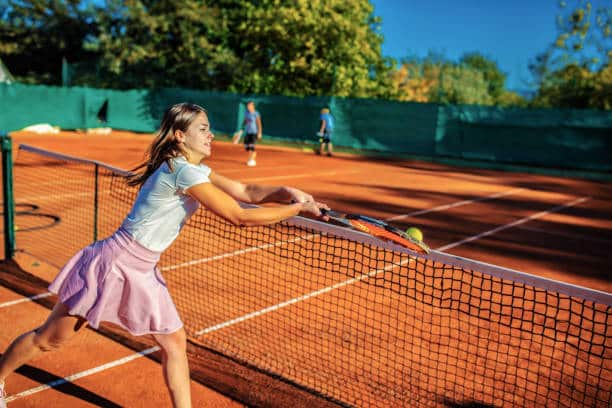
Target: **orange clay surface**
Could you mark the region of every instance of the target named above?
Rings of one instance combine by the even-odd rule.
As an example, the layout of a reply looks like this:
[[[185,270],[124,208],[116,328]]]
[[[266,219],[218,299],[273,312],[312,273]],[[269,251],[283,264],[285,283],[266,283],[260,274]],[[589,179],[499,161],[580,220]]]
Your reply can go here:
[[[612,186],[608,183],[526,174],[453,167],[415,161],[391,161],[340,154],[330,158],[290,149],[258,146],[257,167],[246,167],[246,151],[228,142],[214,142],[212,157],[206,162],[214,171],[242,182],[294,186],[310,193],[318,200],[339,211],[360,213],[383,219],[398,218],[391,223],[403,229],[411,225],[418,226],[424,233],[426,243],[433,249],[442,248],[445,252],[607,292],[612,292],[609,255],[612,242]],[[70,391],[50,389],[16,399],[8,407],[170,406],[159,364],[145,357],[73,381]],[[9,378],[6,389],[10,395],[132,355],[133,351],[89,330],[84,330],[73,342],[69,352],[59,352],[31,362],[26,375],[18,373]],[[105,136],[61,132],[57,135],[39,135],[22,132],[12,133],[15,149],[22,143],[81,157],[98,160],[125,169],[132,168],[141,161],[152,136],[115,131]],[[48,310],[30,301],[0,309],[0,350],[4,350],[15,336],[40,324],[48,314]],[[241,405],[196,383],[192,382],[194,407],[232,407]],[[22,268],[44,279],[51,280],[58,269],[21,256]],[[18,294],[0,287],[0,303],[20,299]],[[556,209],[581,198],[586,198],[576,205]],[[497,194],[497,198],[482,199]]]

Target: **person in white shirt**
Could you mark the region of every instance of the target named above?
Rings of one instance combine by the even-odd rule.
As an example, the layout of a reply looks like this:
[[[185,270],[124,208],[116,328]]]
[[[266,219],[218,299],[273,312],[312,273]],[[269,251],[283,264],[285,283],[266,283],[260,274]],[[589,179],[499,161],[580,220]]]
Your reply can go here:
[[[48,288],[58,295],[58,301],[44,324],[16,338],[0,359],[0,408],[4,408],[4,380],[12,372],[43,352],[54,350],[63,345],[87,324],[95,328],[103,321],[114,323],[135,335],[152,335],[162,350],[162,368],[171,399],[174,407],[191,407],[189,372],[186,351],[186,334],[181,320],[156,264],[161,254],[177,237],[186,221],[202,205],[233,224],[247,226],[272,224],[301,213],[326,219],[319,210],[330,208],[316,201],[309,194],[294,188],[282,186],[278,187],[243,184],[216,173],[201,162],[211,155],[211,143],[214,139],[206,110],[196,104],[182,103],[173,106],[165,112],[159,132],[149,148],[147,160],[135,169],[127,179],[128,185],[141,188],[132,208],[120,227],[114,234],[79,251],[62,269]],[[242,208],[237,201],[249,203],[275,202],[284,204],[272,207]]]

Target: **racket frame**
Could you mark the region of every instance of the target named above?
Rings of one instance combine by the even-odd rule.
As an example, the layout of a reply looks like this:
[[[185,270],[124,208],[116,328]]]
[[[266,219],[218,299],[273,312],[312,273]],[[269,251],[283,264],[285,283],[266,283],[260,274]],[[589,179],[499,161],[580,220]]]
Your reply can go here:
[[[408,247],[408,248],[417,252],[427,253],[431,252],[429,248],[424,242],[418,240],[396,227],[392,226],[381,220],[363,215],[355,214],[345,214],[332,210],[322,210],[323,215],[328,216],[333,221],[343,226],[365,232],[362,228],[357,227],[350,221],[352,220],[359,221],[363,223],[368,223],[376,227],[382,228],[391,233],[396,235],[405,240],[411,243],[419,249],[412,248]],[[402,244],[396,241],[400,246]],[[384,239],[387,237],[379,237]]]

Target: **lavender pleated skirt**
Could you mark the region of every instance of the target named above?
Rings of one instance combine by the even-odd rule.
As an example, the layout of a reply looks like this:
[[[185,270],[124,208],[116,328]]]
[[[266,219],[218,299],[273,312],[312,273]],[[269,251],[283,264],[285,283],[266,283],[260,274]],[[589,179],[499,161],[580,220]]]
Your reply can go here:
[[[93,328],[98,328],[100,323],[104,321],[116,324],[135,335],[172,333],[183,326],[178,313],[159,270],[156,266],[160,256],[160,252],[154,252],[142,246],[133,239],[128,232],[121,228],[110,237],[94,243],[78,252],[62,269],[49,287],[50,291],[57,294],[60,300],[69,310],[69,314],[84,317]]]

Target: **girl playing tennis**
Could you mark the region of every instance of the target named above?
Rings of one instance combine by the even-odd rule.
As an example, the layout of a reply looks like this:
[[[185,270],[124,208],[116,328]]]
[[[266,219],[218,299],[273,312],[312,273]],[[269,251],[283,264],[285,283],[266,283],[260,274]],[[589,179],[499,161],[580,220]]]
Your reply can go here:
[[[127,183],[140,189],[134,205],[118,230],[109,238],[95,243],[77,253],[64,267],[48,288],[58,295],[58,301],[44,324],[16,338],[0,359],[0,408],[5,408],[4,393],[4,380],[9,374],[41,353],[54,350],[63,345],[87,324],[97,328],[102,321],[114,323],[135,335],[151,334],[162,350],[162,365],[164,377],[174,407],[191,407],[189,371],[186,350],[186,334],[174,304],[156,265],[161,253],[174,241],[187,219],[202,205],[235,225],[253,226],[271,224],[302,213],[322,217],[320,209],[329,207],[314,201],[310,195],[294,188],[246,185],[215,173],[201,162],[211,154],[212,135],[207,113],[202,107],[187,103],[173,105],[164,115],[159,132],[149,148],[147,161],[135,169],[136,173],[128,177]],[[243,209],[236,200],[251,203],[276,202],[289,204],[272,207]]]

